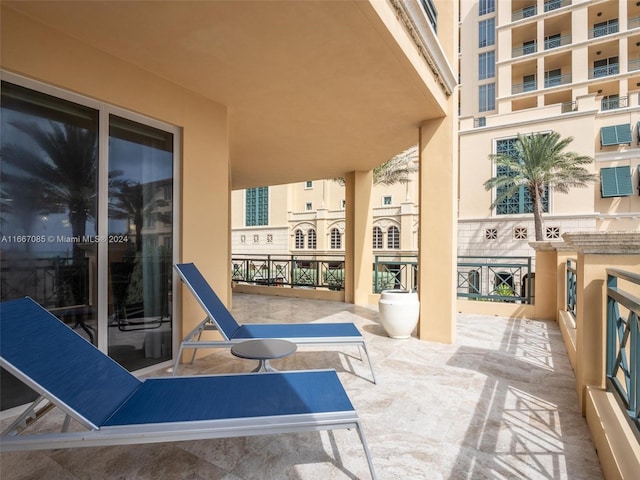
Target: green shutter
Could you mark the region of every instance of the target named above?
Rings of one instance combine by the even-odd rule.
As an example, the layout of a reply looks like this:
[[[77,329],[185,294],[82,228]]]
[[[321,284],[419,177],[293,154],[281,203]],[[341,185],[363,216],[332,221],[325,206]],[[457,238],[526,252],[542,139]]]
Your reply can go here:
[[[633,190],[631,178],[631,172],[629,167],[611,167],[609,168],[603,168],[600,170],[601,182],[601,193],[603,198],[614,197],[628,196],[633,194]]]
[[[632,144],[631,124],[621,124],[619,125],[603,127],[601,129],[601,146],[608,146],[622,144]]]
[[[622,124],[620,125],[616,125],[616,132],[618,140],[618,144],[632,144],[631,125],[629,124]]]

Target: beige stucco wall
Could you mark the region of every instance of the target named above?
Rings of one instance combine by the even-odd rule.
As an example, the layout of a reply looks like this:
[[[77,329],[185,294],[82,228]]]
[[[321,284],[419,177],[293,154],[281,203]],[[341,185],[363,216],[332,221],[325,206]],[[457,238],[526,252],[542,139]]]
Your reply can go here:
[[[90,47],[2,6],[1,19],[1,65],[2,69],[175,125],[182,130],[182,163],[179,175],[181,181],[179,198],[177,202],[180,214],[179,261],[195,262],[222,298],[230,301],[230,198],[229,194],[230,178],[226,108],[129,64]],[[191,330],[202,318],[202,312],[189,294],[182,296],[181,320],[182,334]]]
[[[483,183],[495,175],[495,166],[488,156],[494,152],[496,140],[515,137],[520,134],[555,131],[563,137],[573,137],[573,141],[566,150],[593,157],[593,139],[596,134],[592,115],[579,115],[548,119],[538,122],[532,122],[532,117],[536,116],[536,112],[529,112],[526,116],[521,113],[515,113],[504,119],[504,126],[499,129],[484,129],[462,134],[460,140],[460,186],[461,194],[459,215],[461,219],[489,217],[493,214],[489,207],[493,200],[493,192],[485,190]],[[593,185],[587,188],[578,188],[571,190],[569,195],[553,192],[550,213],[555,214],[577,214],[593,212],[596,194],[600,190]],[[590,166],[592,173],[596,171],[595,163]]]

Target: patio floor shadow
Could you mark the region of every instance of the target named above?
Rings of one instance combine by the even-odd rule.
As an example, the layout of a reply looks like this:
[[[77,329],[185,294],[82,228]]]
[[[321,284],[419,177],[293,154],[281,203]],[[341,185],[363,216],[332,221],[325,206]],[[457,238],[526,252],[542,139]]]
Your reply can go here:
[[[397,340],[387,337],[379,324],[376,306],[366,307],[334,302],[241,294],[234,294],[232,311],[238,322],[354,322],[365,335],[378,382],[372,385],[367,363],[361,361],[356,347],[302,347],[292,356],[271,362],[278,370],[335,368],[362,420],[379,478],[384,479],[498,479],[592,480],[603,479],[585,419],[580,414],[574,385],[575,379],[556,323],[477,315],[457,315],[457,340],[452,346],[413,339]],[[0,476],[3,480],[32,479],[194,479],[247,480],[270,479],[369,479],[367,464],[355,431],[334,431],[162,444],[14,453],[1,453]],[[253,369],[256,362],[234,358],[227,349],[216,349],[193,365],[181,366],[181,375],[247,372]],[[40,428],[51,427],[51,419]]]

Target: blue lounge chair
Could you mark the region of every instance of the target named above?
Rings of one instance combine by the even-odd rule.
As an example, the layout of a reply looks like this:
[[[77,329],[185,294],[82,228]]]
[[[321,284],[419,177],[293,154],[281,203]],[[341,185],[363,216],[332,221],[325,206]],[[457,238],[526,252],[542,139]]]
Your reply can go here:
[[[234,318],[193,263],[175,264],[176,271],[207,314],[206,318],[192,331],[186,336],[181,343],[173,371],[175,376],[184,348],[194,348],[192,363],[198,348],[230,347],[234,344],[252,339],[284,339],[299,345],[355,345],[364,350],[370,367],[373,383],[376,383],[375,376],[368,351],[363,336],[353,323],[306,323],[268,324],[248,324],[240,325]],[[218,330],[224,340],[213,341],[200,340],[204,330]]]
[[[0,303],[0,365],[40,394],[39,398],[1,434],[0,447],[2,451],[50,449],[165,442],[308,431],[355,428],[360,436],[372,477],[376,478],[369,450],[357,415],[334,370],[328,370],[185,377],[168,377],[139,380],[31,299],[25,298]],[[27,426],[56,406],[66,414],[61,433],[36,433],[25,435]],[[72,417],[88,430],[70,432],[67,428]]]

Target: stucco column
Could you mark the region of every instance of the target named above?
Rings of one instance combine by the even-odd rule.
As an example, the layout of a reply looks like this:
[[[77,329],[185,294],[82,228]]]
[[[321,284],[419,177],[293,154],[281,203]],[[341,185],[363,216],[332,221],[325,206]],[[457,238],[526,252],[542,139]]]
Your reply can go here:
[[[421,125],[419,140],[420,169],[419,176],[419,280],[420,318],[417,331],[420,339],[451,343],[455,340],[456,326],[457,237],[457,161],[456,157],[457,145],[454,122],[456,116],[452,114],[446,117],[425,122]]]
[[[569,259],[578,257],[575,248],[564,243],[555,245],[556,253],[557,283],[557,292],[556,297],[557,305],[556,309],[558,312],[567,310],[567,289],[566,266]]]
[[[536,251],[535,282],[534,287],[535,291],[534,306],[534,318],[542,320],[557,320],[557,286],[558,282],[557,253],[555,246],[558,242],[550,242],[538,241],[528,243]]]
[[[575,247],[578,254],[577,265],[576,339],[576,387],[583,415],[586,413],[586,390],[588,386],[604,388],[606,378],[605,369],[606,339],[606,269],[612,267],[640,273],[640,232],[597,232],[577,233],[566,233],[562,236],[566,243]]]
[[[373,181],[373,171],[363,172],[349,172],[345,177],[345,197],[346,201],[345,216],[345,302],[364,305],[368,304],[372,288],[372,266],[373,262],[372,249],[372,231],[371,196]]]

